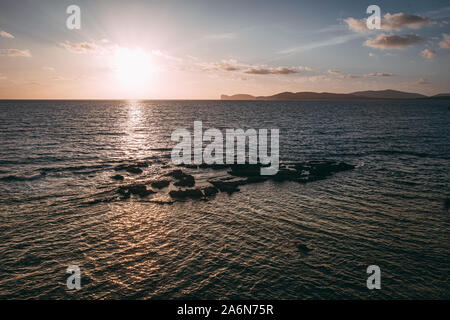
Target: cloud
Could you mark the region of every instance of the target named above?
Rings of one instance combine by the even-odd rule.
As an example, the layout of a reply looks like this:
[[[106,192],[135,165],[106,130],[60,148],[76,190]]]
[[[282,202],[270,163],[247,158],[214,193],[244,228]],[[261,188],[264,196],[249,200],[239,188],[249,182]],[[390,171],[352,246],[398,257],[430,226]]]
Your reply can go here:
[[[152,50],[151,53],[154,56],[166,59],[167,60],[178,62],[181,62],[182,60],[182,59],[171,55],[168,53],[164,51],[158,50]]]
[[[299,73],[299,72],[294,66],[293,68],[287,67],[268,68],[260,67],[253,67],[243,72],[248,74],[263,75],[276,74],[281,75],[285,75]]]
[[[443,34],[443,39],[439,44],[440,48],[443,48],[450,49],[450,35],[446,34]]]
[[[358,75],[350,74],[348,74],[344,77],[352,79],[359,78],[361,77]]]
[[[342,73],[340,71],[336,70],[328,70],[328,74],[335,75],[339,75]]]
[[[236,71],[240,70],[242,66],[235,60],[233,59],[229,59],[231,60],[223,60],[222,62],[213,64],[217,67],[217,68],[226,71]]]
[[[345,19],[344,20],[344,21],[348,26],[350,30],[361,33],[369,31],[366,24],[366,19],[361,19],[361,20],[350,17]]]
[[[365,77],[390,77],[395,76],[394,74],[390,73],[368,73],[370,74],[365,74]]]
[[[400,30],[404,28],[419,29],[427,25],[436,23],[431,19],[423,17],[416,15],[401,13],[391,15],[388,13],[384,15],[385,24],[383,27],[383,20],[382,23],[382,28],[385,30]]]
[[[250,66],[245,64],[240,63],[233,59],[228,59],[230,60],[223,60],[219,62],[210,63],[206,62],[197,62],[196,65],[201,66],[199,67],[203,70],[210,71],[238,71],[242,69],[242,68],[246,68]]]
[[[370,52],[369,55],[370,57],[374,57],[377,55],[374,53]]]
[[[234,59],[228,59],[213,63],[197,62],[194,64],[202,69],[200,70],[209,71],[241,72],[246,74],[261,75],[286,75],[299,73],[302,71],[311,71],[312,69],[306,66],[299,66],[287,67],[283,66],[275,67],[271,67],[264,65],[256,65],[241,63]]]
[[[0,80],[4,80],[8,78],[4,75],[0,73]]]
[[[5,31],[0,29],[0,37],[14,39],[12,38],[16,38],[13,35]]]
[[[0,49],[0,56],[17,57],[31,57],[31,54],[29,50],[11,49]]]
[[[369,47],[380,49],[382,50],[387,49],[402,49],[408,46],[413,44],[422,42],[423,40],[422,38],[416,35],[412,34],[407,35],[403,36],[395,35],[380,34],[374,39],[370,39],[366,40],[364,44]]]
[[[423,78],[419,78],[416,83],[422,85],[427,85],[432,83],[427,80],[428,79]]]
[[[48,66],[43,66],[42,69],[46,71],[51,71],[52,72],[56,70],[52,67]]]
[[[89,42],[73,43],[69,41],[65,41],[64,43],[60,43],[60,45],[70,52],[79,54],[92,53],[102,53],[106,50],[104,48],[92,42],[90,44]]]
[[[421,51],[422,56],[426,58],[426,59],[433,60],[436,54],[436,52],[430,49],[423,49],[425,50]]]
[[[397,31],[408,28],[411,29],[419,29],[427,25],[433,24],[435,23],[432,19],[415,15],[403,13],[392,14],[388,13],[381,19],[381,29],[386,31],[397,30]],[[366,23],[366,19],[357,19],[350,17],[343,20],[348,25],[349,29],[355,32],[362,33],[370,31],[367,27]]]

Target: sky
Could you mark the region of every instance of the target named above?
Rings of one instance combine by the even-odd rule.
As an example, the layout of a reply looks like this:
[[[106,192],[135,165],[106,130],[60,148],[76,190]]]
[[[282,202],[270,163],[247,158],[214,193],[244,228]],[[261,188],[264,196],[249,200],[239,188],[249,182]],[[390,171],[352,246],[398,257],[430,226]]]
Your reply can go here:
[[[269,95],[286,91],[306,91],[348,93],[353,91],[392,89],[431,95],[450,91],[450,3],[446,1],[343,1],[185,0],[181,1],[161,0],[152,1],[78,0],[19,0],[0,2],[0,99],[219,99],[221,94],[245,93],[255,95]],[[369,30],[366,25],[366,9],[373,3],[381,8],[381,30]],[[71,4],[80,7],[80,29],[68,29],[66,22],[70,15],[65,12]]]

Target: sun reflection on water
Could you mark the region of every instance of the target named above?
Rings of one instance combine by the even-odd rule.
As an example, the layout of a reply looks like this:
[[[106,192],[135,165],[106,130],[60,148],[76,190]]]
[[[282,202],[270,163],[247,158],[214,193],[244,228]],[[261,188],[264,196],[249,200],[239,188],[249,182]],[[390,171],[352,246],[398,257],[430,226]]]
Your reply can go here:
[[[126,121],[124,124],[124,129],[125,135],[123,141],[123,150],[126,156],[133,159],[141,159],[146,156],[145,147],[148,142],[148,137],[149,133],[144,112],[144,108],[143,104],[138,101],[127,101],[127,116]]]

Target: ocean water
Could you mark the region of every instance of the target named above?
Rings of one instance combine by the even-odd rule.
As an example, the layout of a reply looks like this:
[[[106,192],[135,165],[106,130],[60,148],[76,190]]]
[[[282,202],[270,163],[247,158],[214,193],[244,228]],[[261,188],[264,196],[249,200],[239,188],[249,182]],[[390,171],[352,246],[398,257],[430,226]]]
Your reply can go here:
[[[450,196],[450,101],[381,101],[0,101],[0,298],[65,299],[172,299],[187,298],[210,299],[417,299],[450,299],[450,215],[443,204]],[[202,120],[204,128],[280,128],[280,157],[282,161],[336,160],[356,165],[354,170],[337,173],[327,179],[304,184],[270,181],[242,186],[239,193],[220,193],[207,201],[191,200],[166,204],[153,201],[162,195],[111,201],[110,195],[121,185],[136,182],[145,183],[173,168],[169,156],[174,143],[169,140],[172,130],[179,128],[192,129],[194,120]],[[115,166],[128,162],[144,161],[150,165],[140,174],[123,173],[124,181],[111,180]],[[66,267],[77,264],[81,270],[81,289],[73,291],[66,289]],[[366,269],[370,264],[381,267],[381,290],[368,290]],[[190,169],[198,183],[221,173],[213,170]],[[314,250],[307,254],[300,252],[296,245],[300,241]]]

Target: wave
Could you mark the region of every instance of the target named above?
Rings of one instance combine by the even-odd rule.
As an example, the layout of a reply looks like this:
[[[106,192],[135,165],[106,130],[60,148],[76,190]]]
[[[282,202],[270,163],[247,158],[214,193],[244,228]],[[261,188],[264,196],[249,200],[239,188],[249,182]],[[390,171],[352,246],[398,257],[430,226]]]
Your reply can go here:
[[[426,157],[430,158],[434,158],[437,156],[432,155],[427,153],[410,151],[394,150],[378,150],[373,152],[375,154],[395,155],[407,155],[424,158]]]
[[[0,181],[10,182],[21,181],[31,181],[39,179],[45,176],[45,173],[41,173],[41,174],[30,176],[24,176],[10,175],[2,177],[0,177]]]

